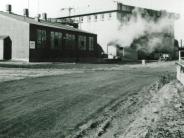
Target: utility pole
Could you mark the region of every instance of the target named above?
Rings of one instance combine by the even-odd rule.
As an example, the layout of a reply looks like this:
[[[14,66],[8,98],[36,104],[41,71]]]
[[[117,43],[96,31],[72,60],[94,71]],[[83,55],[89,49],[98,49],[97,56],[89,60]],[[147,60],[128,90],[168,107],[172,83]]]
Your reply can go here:
[[[62,8],[61,11],[68,10],[68,15],[71,16],[71,14],[72,10],[76,10],[74,9],[76,8],[70,7],[66,8]]]

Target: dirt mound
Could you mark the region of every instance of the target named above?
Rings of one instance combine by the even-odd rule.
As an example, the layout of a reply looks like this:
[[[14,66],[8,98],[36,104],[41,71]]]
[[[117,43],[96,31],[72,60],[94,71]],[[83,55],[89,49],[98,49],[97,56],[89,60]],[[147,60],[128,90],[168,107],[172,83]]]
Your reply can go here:
[[[183,86],[176,81],[173,82],[166,85],[158,91],[159,92],[154,94],[152,99],[149,104],[142,108],[142,110],[137,116],[137,117],[131,125],[126,129],[125,133],[120,136],[122,138],[180,138],[184,137],[184,123],[183,119],[184,115],[183,116],[184,110],[184,103],[183,105],[184,99]]]

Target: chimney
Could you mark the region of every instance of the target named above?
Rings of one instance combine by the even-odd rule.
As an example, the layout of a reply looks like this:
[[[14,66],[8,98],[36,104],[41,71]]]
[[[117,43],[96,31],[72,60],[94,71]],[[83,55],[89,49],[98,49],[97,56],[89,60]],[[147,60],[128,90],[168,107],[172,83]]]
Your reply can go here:
[[[39,22],[40,20],[41,15],[39,14],[37,14],[36,18],[35,16],[35,21]]]
[[[45,21],[47,21],[47,13],[42,13],[42,19]]]
[[[28,9],[24,9],[23,11],[23,15],[26,17],[29,17],[29,10]]]
[[[11,13],[12,11],[12,6],[9,4],[7,4],[6,7],[6,12]]]

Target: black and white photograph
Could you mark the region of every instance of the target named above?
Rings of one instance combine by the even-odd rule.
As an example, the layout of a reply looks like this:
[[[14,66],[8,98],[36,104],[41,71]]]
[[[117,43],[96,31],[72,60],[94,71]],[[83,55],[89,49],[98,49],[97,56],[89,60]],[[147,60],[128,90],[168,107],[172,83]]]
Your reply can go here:
[[[0,0],[0,138],[184,138],[184,0]]]

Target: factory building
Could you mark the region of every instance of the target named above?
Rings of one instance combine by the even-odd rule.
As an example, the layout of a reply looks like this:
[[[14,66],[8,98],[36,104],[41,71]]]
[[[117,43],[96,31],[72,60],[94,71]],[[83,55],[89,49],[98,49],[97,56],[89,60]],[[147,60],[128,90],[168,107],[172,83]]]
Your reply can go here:
[[[29,17],[29,13],[28,9],[25,9],[23,15],[18,15],[13,13],[12,10],[11,5],[7,5],[7,12],[0,12],[0,50],[1,48],[0,56],[0,60],[12,59],[13,60],[22,60],[30,62],[51,61],[74,61],[87,60],[87,59],[91,60],[96,58],[98,53],[97,46],[97,35],[89,32],[80,30],[70,26],[59,24],[61,23],[52,23],[47,20],[47,15],[43,13],[43,17],[41,20],[40,17],[34,18]]]
[[[172,18],[176,18],[174,13],[169,13],[165,11],[158,11],[150,9],[140,8],[136,7],[122,4],[123,3],[117,3],[117,7],[104,11],[93,12],[89,13],[77,14],[69,16],[56,18],[57,23],[58,22],[74,22],[79,24],[79,28],[88,31],[98,34],[98,41],[99,45],[103,48],[104,52],[108,54],[112,58],[117,58],[115,57],[116,56],[112,57],[112,53],[111,49],[117,52],[112,52],[115,53],[119,53],[118,50],[122,51],[122,49],[117,46],[112,46],[110,41],[118,28],[123,25],[126,25],[129,21],[133,14],[133,10],[135,10],[135,8],[137,8],[142,11],[142,17],[145,18],[151,19],[155,21],[162,17],[166,15]],[[174,20],[172,20],[170,24],[171,25],[169,31],[165,33],[168,38],[169,36],[169,41],[168,43],[174,47]],[[124,54],[128,59],[128,55],[132,55],[130,53],[131,50],[134,54],[133,55],[137,56],[137,54],[130,48],[125,48],[122,55]],[[128,31],[127,34],[122,34],[124,35],[128,35]],[[133,57],[134,60],[136,58],[134,57]],[[126,46],[124,47],[128,47],[130,46]],[[168,39],[165,40],[168,41]]]

